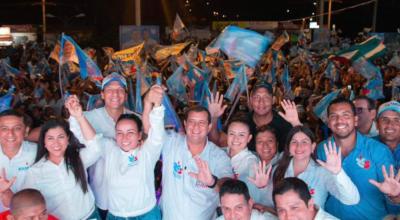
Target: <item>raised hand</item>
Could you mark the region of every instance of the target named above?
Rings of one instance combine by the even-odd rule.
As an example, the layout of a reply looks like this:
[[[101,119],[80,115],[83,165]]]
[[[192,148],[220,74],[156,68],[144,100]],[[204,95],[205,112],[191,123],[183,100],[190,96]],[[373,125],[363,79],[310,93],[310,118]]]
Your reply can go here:
[[[217,91],[215,95],[211,94],[211,96],[212,97],[208,98],[208,109],[210,113],[212,118],[216,118],[221,117],[227,107],[227,105],[223,105],[223,95],[218,92]]]
[[[198,173],[190,172],[187,173],[192,177],[196,179],[202,183],[207,186],[211,186],[215,184],[214,183],[215,179],[214,179],[206,161],[201,160],[199,157],[195,157],[197,158],[194,158],[198,169]]]
[[[342,160],[341,155],[341,147],[337,148],[335,143],[330,141],[328,141],[328,147],[325,143],[324,145],[324,149],[326,158],[326,161],[324,162],[320,160],[317,160],[318,163],[323,167],[332,173],[336,175],[337,174],[341,171],[342,167],[341,160]]]
[[[0,176],[0,193],[2,193],[8,190],[13,184],[16,181],[16,177],[11,178],[13,179],[8,180],[6,176],[6,172],[4,168],[2,170],[2,174]]]
[[[70,95],[65,102],[65,107],[67,108],[70,115],[76,118],[82,117],[83,116],[83,112],[82,107],[78,98],[76,95]]]
[[[163,94],[164,90],[162,86],[158,85],[154,85],[150,88],[149,92],[146,95],[144,99],[144,103],[155,104],[153,105],[157,106],[161,105],[162,101]]]
[[[298,114],[295,102],[288,100],[284,100],[280,103],[284,111],[284,114],[283,112],[279,112],[279,115],[283,118],[293,126],[301,125]]]
[[[372,179],[369,180],[370,183],[375,186],[383,193],[389,196],[390,197],[395,197],[400,196],[400,171],[395,175],[394,169],[393,165],[391,165],[389,171],[389,176],[387,173],[385,166],[383,165],[382,167],[382,171],[384,179],[384,181],[380,183]]]
[[[259,188],[263,188],[267,186],[269,181],[270,175],[272,168],[270,165],[268,169],[266,169],[266,162],[264,161],[260,161],[258,165],[254,165],[254,170],[255,176],[254,178],[248,177],[248,180],[253,183],[253,184]]]

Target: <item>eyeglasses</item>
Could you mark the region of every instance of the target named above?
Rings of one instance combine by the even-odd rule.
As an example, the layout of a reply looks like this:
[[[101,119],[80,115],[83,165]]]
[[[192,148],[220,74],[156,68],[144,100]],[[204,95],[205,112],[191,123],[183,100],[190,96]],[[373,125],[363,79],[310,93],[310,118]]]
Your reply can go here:
[[[372,110],[373,109],[368,108],[356,107],[355,110],[356,110],[356,114],[360,114],[364,112]]]

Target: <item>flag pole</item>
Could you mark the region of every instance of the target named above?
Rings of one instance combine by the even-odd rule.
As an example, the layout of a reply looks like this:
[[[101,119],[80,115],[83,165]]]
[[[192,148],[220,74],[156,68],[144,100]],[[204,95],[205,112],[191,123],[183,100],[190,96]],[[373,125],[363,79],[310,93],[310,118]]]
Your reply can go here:
[[[63,56],[64,42],[64,33],[62,33],[61,36],[60,48],[59,57],[59,66],[58,70],[59,74],[59,83],[60,89],[61,97],[62,99],[64,95],[62,83],[62,68],[61,68],[63,64],[62,60]]]

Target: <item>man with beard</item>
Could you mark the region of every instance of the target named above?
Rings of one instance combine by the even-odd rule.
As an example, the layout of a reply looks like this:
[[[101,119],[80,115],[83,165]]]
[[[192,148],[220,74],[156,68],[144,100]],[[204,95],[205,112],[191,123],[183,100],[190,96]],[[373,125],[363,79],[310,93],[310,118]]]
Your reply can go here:
[[[343,98],[337,98],[330,103],[327,110],[328,116],[328,127],[332,130],[333,136],[319,144],[317,151],[318,158],[323,161],[326,161],[326,154],[323,146],[329,141],[335,142],[339,148],[342,156],[343,156],[342,163],[343,168],[357,187],[360,193],[360,202],[356,205],[345,205],[332,196],[329,196],[325,206],[326,211],[341,219],[381,219],[389,213],[388,209],[391,205],[388,195],[383,193],[376,187],[368,182],[372,180],[379,182],[383,182],[385,178],[381,170],[383,166],[387,168],[394,163],[393,157],[389,149],[383,144],[371,138],[369,138],[356,131],[358,119],[356,113],[354,104],[348,100]]]

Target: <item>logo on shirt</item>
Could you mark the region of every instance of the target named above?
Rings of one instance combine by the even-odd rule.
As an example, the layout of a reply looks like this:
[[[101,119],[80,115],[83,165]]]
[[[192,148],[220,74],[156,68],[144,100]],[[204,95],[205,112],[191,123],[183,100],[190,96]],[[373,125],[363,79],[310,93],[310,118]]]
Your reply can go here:
[[[361,157],[363,156],[361,154],[360,156],[356,158],[357,165],[362,168],[365,169],[367,169],[367,171],[370,167],[370,161],[365,158]]]
[[[18,167],[18,171],[25,171],[29,169],[29,163],[27,162],[26,161],[25,166]]]
[[[128,166],[135,166],[138,162],[138,157],[133,155],[129,155],[128,158]]]
[[[183,173],[182,163],[179,160],[178,162],[174,162],[173,167],[173,175],[177,178],[181,178],[181,177]]]
[[[232,168],[233,173],[233,177],[235,180],[239,179],[239,173],[234,170],[236,169]]]
[[[313,196],[315,195],[315,189],[311,188],[309,190],[310,195]]]

